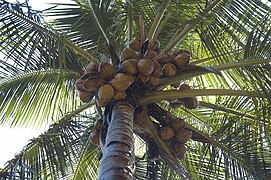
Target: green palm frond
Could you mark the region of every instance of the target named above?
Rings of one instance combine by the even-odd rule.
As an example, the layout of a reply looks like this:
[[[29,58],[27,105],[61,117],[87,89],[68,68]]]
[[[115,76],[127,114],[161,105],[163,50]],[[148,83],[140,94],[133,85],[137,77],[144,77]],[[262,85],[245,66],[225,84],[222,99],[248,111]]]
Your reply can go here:
[[[33,179],[42,178],[46,179],[50,178],[54,179],[69,176],[75,172],[76,166],[81,160],[79,152],[84,150],[87,147],[86,151],[88,156],[87,166],[94,167],[94,165],[98,163],[97,156],[97,150],[96,146],[91,145],[88,141],[89,134],[91,133],[91,127],[95,121],[95,116],[91,117],[88,113],[84,113],[83,116],[78,115],[74,118],[70,118],[71,114],[63,117],[58,123],[51,125],[47,131],[39,136],[31,140],[29,144],[19,153],[15,157],[15,158],[7,162],[3,171],[7,173],[9,178]],[[89,177],[94,178],[93,174],[89,174]]]
[[[74,44],[62,34],[54,30],[45,23],[38,12],[36,12],[30,9],[28,13],[23,11],[24,6],[20,6],[17,4],[11,4],[4,1],[0,5],[0,20],[1,18],[0,30],[2,35],[0,43],[1,45],[1,52],[6,56],[4,60],[1,60],[1,69],[5,69],[8,66],[12,66],[14,70],[13,74],[35,70],[51,68],[54,69],[70,69],[75,71],[82,72],[80,64],[85,62],[83,61],[79,62],[73,51],[76,52],[90,61],[94,61],[94,57],[89,54],[82,48]]]
[[[0,114],[1,124],[4,123],[9,124],[12,126],[36,126],[46,122],[49,123],[58,119],[63,115],[62,112],[67,112],[75,108],[81,104],[77,96],[74,85],[78,74],[73,72],[64,72],[51,70],[35,71],[28,73],[20,74],[11,78],[4,79],[0,83],[0,97],[1,101],[0,106]]]

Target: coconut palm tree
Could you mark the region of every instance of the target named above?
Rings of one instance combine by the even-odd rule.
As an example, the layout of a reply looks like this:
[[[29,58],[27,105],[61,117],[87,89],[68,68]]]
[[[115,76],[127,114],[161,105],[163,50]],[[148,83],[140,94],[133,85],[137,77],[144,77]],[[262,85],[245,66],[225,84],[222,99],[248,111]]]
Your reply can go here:
[[[4,56],[0,61],[0,124],[8,124],[12,127],[25,126],[37,128],[45,123],[51,124],[48,130],[28,143],[0,172],[0,177],[4,179],[168,179],[271,179],[271,149],[270,94],[271,82],[270,76],[271,48],[270,37],[271,11],[269,2],[252,0],[224,0],[144,1],[140,0],[120,1],[74,0],[70,3],[58,4],[52,8],[43,12],[33,10],[26,1],[22,3],[12,3],[2,0],[0,4],[0,48]],[[137,72],[132,75],[124,63],[131,58],[135,59]],[[43,15],[53,16],[56,20],[44,22]],[[128,83],[126,88],[118,88],[117,83]],[[151,73],[143,74],[144,69],[152,67]],[[160,71],[159,76],[154,76],[155,66]],[[116,94],[120,92],[127,95],[117,99]],[[146,62],[141,59],[155,59]],[[164,56],[170,56],[169,60],[165,60]],[[187,60],[183,64],[183,55]],[[133,42],[138,42],[135,48]]]

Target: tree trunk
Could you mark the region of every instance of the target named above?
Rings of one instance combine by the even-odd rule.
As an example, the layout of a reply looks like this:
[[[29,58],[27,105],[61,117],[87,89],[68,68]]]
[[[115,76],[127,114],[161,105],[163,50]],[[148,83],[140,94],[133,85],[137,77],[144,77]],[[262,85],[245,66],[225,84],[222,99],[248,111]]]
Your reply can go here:
[[[103,149],[103,156],[100,167],[98,177],[99,180],[111,180],[128,179],[132,179],[135,165],[134,158],[134,148],[133,125],[133,121],[134,109],[132,105],[126,102],[118,102],[115,106],[112,112],[111,121],[109,124],[108,131],[106,137],[105,145]]]

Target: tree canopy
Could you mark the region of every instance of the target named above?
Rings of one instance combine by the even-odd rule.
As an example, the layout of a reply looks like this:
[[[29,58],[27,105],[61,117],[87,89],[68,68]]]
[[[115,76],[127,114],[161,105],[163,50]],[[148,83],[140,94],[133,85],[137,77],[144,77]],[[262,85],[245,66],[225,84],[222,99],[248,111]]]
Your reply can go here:
[[[16,179],[32,177],[46,179],[46,178],[91,179],[97,178],[99,163],[99,147],[89,144],[89,135],[94,129],[94,122],[101,115],[100,108],[95,108],[95,102],[81,103],[74,84],[84,73],[84,68],[91,62],[101,62],[112,58],[112,47],[119,56],[131,39],[140,37],[145,33],[147,37],[158,39],[164,52],[173,52],[179,49],[188,49],[191,54],[191,64],[201,68],[188,69],[172,77],[162,77],[156,90],[141,95],[138,99],[139,106],[155,103],[162,109],[186,120],[195,137],[187,143],[187,156],[178,164],[167,161],[162,152],[159,157],[151,157],[152,144],[137,136],[135,142],[136,167],[135,179],[165,179],[182,178],[187,171],[193,179],[269,179],[271,175],[271,104],[271,81],[270,77],[271,67],[271,10],[269,1],[247,0],[221,0],[211,1],[201,0],[165,1],[155,0],[151,1],[135,0],[125,1],[75,0],[71,3],[56,3],[54,7],[45,11],[34,11],[26,1],[22,3],[11,3],[0,0],[0,49],[4,56],[0,61],[0,123],[18,127],[27,126],[37,128],[45,122],[52,125],[47,131],[30,141],[0,172],[0,177]],[[198,96],[199,107],[192,110],[183,106],[173,107],[169,100],[189,96]],[[174,89],[172,83],[188,83],[194,89],[187,93]],[[53,17],[55,21],[45,22],[44,15]]]

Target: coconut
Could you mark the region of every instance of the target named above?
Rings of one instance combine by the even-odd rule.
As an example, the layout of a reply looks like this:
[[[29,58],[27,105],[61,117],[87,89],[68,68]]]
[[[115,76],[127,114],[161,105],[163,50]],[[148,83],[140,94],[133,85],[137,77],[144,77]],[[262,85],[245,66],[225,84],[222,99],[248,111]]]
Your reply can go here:
[[[111,79],[112,76],[115,70],[112,64],[111,64],[107,62],[102,62],[99,64],[98,71],[99,75],[104,79],[107,80]]]
[[[182,128],[186,126],[186,123],[184,119],[179,118],[177,119],[172,119],[170,122],[170,127],[175,131],[173,132],[177,132],[180,128]]]
[[[82,85],[85,80],[81,79],[79,79],[75,82],[75,86],[78,91],[83,91],[83,89]]]
[[[116,100],[122,100],[126,98],[126,92],[124,91],[115,91],[114,98]]]
[[[180,127],[176,133],[176,138],[178,142],[185,143],[191,139],[192,137],[192,131],[186,130],[188,129],[181,128]]]
[[[96,130],[98,130],[102,128],[103,126],[103,120],[101,119],[99,119],[95,121],[94,126]]]
[[[170,77],[176,75],[177,71],[177,67],[173,64],[172,63],[168,63],[164,65],[162,69],[164,75]]]
[[[85,71],[85,74],[96,72],[98,71],[98,65],[94,63],[89,63],[86,67],[84,73]]]
[[[186,108],[190,109],[194,109],[198,107],[199,106],[199,102],[195,96],[191,97],[189,97],[184,99],[184,104]]]
[[[133,49],[129,48],[124,48],[121,54],[121,56],[122,60],[131,59],[137,59],[138,55],[137,54]]]
[[[148,49],[151,50],[152,50],[156,51],[160,46],[160,42],[157,40],[153,39],[149,39],[148,45]]]
[[[161,64],[169,63],[173,61],[174,57],[171,55],[167,53],[165,53],[161,54],[162,55],[157,56],[156,61],[160,63]]]
[[[118,73],[110,82],[110,84],[116,89],[114,90],[121,91],[125,91],[134,81],[134,77],[132,75],[125,73]]]
[[[96,92],[103,83],[102,79],[98,77],[94,77],[96,78],[91,78],[84,81],[82,85],[82,88],[87,91],[92,92]]]
[[[152,86],[154,87],[158,85],[159,83],[159,78],[156,77],[151,75],[149,78],[148,83]]]
[[[168,127],[162,127],[160,130],[160,136],[162,140],[168,140],[172,138],[174,134],[174,132],[172,128]]]
[[[138,60],[136,59],[128,59],[124,61],[121,66],[127,71],[127,73],[133,74],[134,75],[138,73]]]
[[[96,130],[92,132],[89,137],[91,143],[95,145],[99,145],[99,131]]]
[[[176,50],[173,54],[175,56],[180,55],[178,54],[185,53],[191,55],[190,51],[185,49],[180,49]]]
[[[109,101],[110,100],[114,97],[114,89],[111,84],[105,84],[101,86],[98,91],[98,97],[103,100],[105,101]]]
[[[151,74],[153,72],[154,68],[154,61],[150,59],[140,59],[138,63],[138,69],[141,74],[145,76],[147,76]]]
[[[97,97],[96,102],[97,106],[100,107],[105,107],[108,103],[109,102],[102,99],[98,98]]]
[[[94,96],[94,93],[92,92],[82,91],[77,92],[79,93],[80,100],[85,103],[86,103],[90,101],[91,101]]]
[[[175,154],[178,159],[185,159],[186,155],[186,148],[184,143],[176,143],[172,145],[172,148]]]
[[[190,61],[190,55],[186,53],[182,53],[178,55],[174,58],[174,59],[173,61],[175,65],[179,68],[181,68],[185,66],[189,65]]]
[[[145,56],[143,56],[147,59],[155,59],[157,55],[157,52],[153,50],[148,50]]]
[[[139,51],[140,49],[140,40],[138,39],[134,39],[130,41],[129,44],[129,48],[130,48],[135,51]]]
[[[141,81],[145,83],[148,82],[148,81],[150,77],[151,76],[147,76],[140,74],[139,73],[138,77],[140,80]]]
[[[191,90],[192,88],[187,84],[183,84],[180,86],[180,90]]]
[[[156,61],[154,61],[154,71],[153,69],[152,75],[158,78],[162,75],[162,68],[160,64]]]

